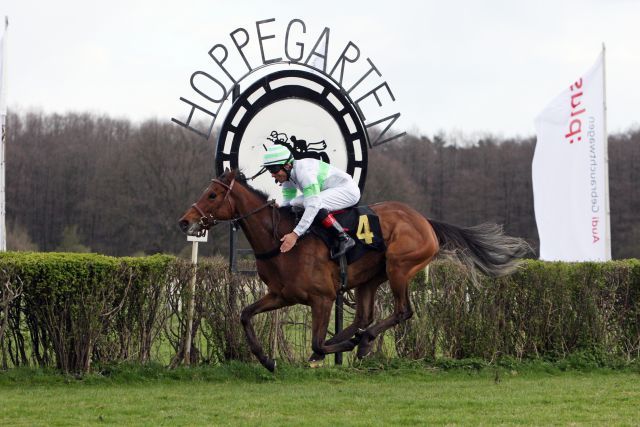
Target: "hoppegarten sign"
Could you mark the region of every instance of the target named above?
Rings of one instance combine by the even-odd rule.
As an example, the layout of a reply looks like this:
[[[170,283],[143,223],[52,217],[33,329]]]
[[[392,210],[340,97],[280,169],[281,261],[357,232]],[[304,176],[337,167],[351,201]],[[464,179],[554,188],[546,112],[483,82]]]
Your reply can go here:
[[[259,164],[266,144],[275,143],[287,146],[295,158],[314,157],[335,165],[351,174],[363,189],[366,176],[367,150],[405,135],[391,128],[401,114],[392,108],[395,96],[380,70],[372,59],[364,56],[357,44],[349,40],[336,50],[331,49],[331,30],[327,27],[313,34],[302,19],[293,19],[283,26],[272,18],[258,21],[251,30],[241,27],[232,31],[227,42],[214,44],[207,54],[211,66],[192,72],[189,82],[194,93],[187,97],[179,97],[185,111],[171,120],[209,140],[217,120],[221,120],[216,149],[216,172],[221,173],[225,167],[242,168],[248,176],[259,173]],[[264,174],[256,178],[258,187],[268,188],[270,179]]]

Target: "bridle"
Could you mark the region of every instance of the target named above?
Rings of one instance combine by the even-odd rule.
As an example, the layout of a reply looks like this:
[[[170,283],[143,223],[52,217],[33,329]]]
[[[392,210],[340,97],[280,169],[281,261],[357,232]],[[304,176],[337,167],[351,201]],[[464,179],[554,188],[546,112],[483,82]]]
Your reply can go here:
[[[245,214],[240,215],[231,219],[225,220],[220,220],[214,217],[211,213],[207,214],[198,206],[197,202],[191,205],[200,215],[199,223],[201,230],[196,233],[196,237],[202,237],[208,229],[218,224],[227,222],[232,224],[234,230],[237,230],[239,221],[240,221],[251,216],[265,208],[270,207],[272,208],[272,215],[273,235],[277,242],[279,242],[279,237],[277,233],[277,229],[279,224],[279,213],[276,207],[276,201],[273,199]],[[230,197],[229,197],[236,181],[234,177],[229,185],[215,178],[210,181],[220,185],[227,189],[222,202],[227,201],[232,212],[235,210]]]
[[[196,234],[198,238],[199,237],[203,236],[206,231],[210,228],[216,225],[220,222],[225,222],[217,219],[211,214],[206,214],[198,205],[196,201],[192,206],[200,215],[199,223],[201,230]],[[235,177],[228,186],[227,184],[215,178],[210,181],[218,184],[228,189],[224,197],[223,204],[226,199],[229,203],[230,208],[233,212],[233,207],[231,204],[231,200],[229,197],[235,183]]]

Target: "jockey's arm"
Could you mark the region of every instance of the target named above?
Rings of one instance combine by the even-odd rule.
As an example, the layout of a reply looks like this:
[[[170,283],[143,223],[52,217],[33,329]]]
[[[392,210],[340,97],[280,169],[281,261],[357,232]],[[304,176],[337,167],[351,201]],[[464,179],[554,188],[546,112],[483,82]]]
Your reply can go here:
[[[319,194],[309,196],[304,196],[304,213],[302,217],[297,225],[293,231],[299,236],[305,233],[311,225],[322,205],[322,200]]]
[[[299,182],[303,190],[304,204],[305,211],[294,231],[299,236],[303,235],[311,225],[322,205],[322,200],[320,196],[320,185],[318,182],[318,175],[317,170],[306,169],[298,174]]]
[[[283,202],[282,202],[281,206],[287,206],[291,205],[291,201],[295,198],[296,198],[297,193],[297,189],[291,182],[287,181],[282,184],[282,185]]]

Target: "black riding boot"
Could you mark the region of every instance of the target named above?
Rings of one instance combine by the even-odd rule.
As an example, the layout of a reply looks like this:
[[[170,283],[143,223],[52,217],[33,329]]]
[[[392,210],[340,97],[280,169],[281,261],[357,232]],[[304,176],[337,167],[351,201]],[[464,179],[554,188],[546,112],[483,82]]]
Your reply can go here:
[[[355,242],[352,237],[347,234],[339,222],[335,221],[333,225],[334,230],[338,233],[339,247],[338,251],[332,255],[331,259],[338,259],[354,246],[355,246]]]
[[[339,243],[339,248],[337,252],[331,254],[331,259],[336,259],[342,256],[350,249],[355,246],[355,241],[346,232],[339,222],[335,219],[336,218],[325,209],[321,209],[318,214],[321,218],[321,222],[324,228],[331,228],[337,235]]]

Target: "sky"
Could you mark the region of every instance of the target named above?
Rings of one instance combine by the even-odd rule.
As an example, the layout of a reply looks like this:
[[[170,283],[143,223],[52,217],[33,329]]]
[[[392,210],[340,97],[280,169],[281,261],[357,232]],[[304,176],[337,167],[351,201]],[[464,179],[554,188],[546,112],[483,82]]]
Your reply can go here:
[[[605,43],[606,47],[606,85],[609,134],[640,127],[640,1],[633,0],[439,1],[345,1],[325,0],[318,2],[285,0],[183,1],[91,1],[61,0],[53,2],[29,0],[3,0],[0,4],[0,16],[9,16],[8,45],[8,109],[15,112],[40,111],[47,113],[88,112],[136,121],[186,119],[187,110],[179,98],[197,98],[188,81],[196,70],[224,76],[207,54],[216,43],[224,44],[229,50],[229,66],[241,64],[229,34],[240,27],[247,29],[251,39],[247,48],[252,66],[257,64],[256,21],[276,18],[262,29],[275,37],[264,42],[268,56],[283,56],[287,24],[296,17],[306,24],[306,34],[292,30],[290,44],[302,40],[308,53],[325,26],[331,29],[327,64],[331,67],[349,40],[357,45],[362,56],[358,64],[345,71],[345,82],[356,82],[369,57],[383,76],[367,81],[369,89],[385,81],[396,99],[392,101],[386,92],[380,95],[385,111],[402,113],[394,129],[429,136],[441,133],[464,138],[487,134],[503,138],[534,136],[534,118],[555,97],[592,66]]]

